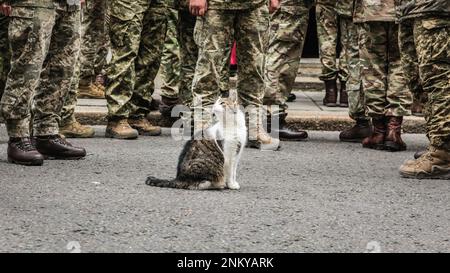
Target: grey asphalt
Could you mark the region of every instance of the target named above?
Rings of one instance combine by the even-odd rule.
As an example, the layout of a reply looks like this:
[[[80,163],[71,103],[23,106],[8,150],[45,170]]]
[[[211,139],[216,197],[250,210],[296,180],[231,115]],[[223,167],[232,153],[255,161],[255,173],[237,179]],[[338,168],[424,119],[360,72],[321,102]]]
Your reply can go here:
[[[72,140],[75,144],[87,147],[88,157],[81,161],[47,161],[43,167],[21,167],[6,163],[6,139],[4,127],[0,124],[0,252],[256,252],[363,252],[375,245],[378,252],[450,252],[450,181],[401,179],[398,174],[398,167],[406,159],[410,159],[416,149],[424,148],[427,142],[423,135],[405,135],[410,150],[399,153],[363,150],[359,144],[339,143],[337,132],[312,132],[310,141],[299,143],[284,143],[284,150],[277,152],[264,152],[246,149],[237,174],[242,187],[240,191],[189,191],[154,188],[144,185],[147,174],[165,178],[173,177],[182,142],[172,140],[167,133],[160,137],[147,137],[134,141],[123,141],[100,138],[85,140]],[[100,135],[105,128],[100,127],[96,129]]]

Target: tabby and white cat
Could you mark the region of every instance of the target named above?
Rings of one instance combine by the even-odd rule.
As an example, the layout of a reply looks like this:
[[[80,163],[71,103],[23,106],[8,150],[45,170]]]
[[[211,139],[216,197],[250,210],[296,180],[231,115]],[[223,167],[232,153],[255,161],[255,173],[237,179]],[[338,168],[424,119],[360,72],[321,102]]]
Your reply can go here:
[[[237,94],[233,91],[228,99],[220,99],[213,107],[214,123],[204,131],[204,137],[200,139],[193,138],[186,143],[179,157],[176,179],[170,180],[165,180],[152,177],[147,178],[146,184],[151,186],[198,190],[214,189],[219,190],[226,188],[236,190],[240,189],[240,186],[236,179],[237,175],[237,169],[239,161],[247,140],[247,131],[245,119],[245,115],[238,104]]]

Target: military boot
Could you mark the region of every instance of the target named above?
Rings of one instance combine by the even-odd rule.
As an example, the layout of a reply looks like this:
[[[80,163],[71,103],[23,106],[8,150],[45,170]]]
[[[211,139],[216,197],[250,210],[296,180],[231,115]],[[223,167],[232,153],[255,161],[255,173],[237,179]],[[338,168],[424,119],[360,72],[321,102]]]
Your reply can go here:
[[[80,83],[80,85],[78,89],[78,98],[99,99],[104,99],[105,97],[105,90],[104,86],[99,83],[95,82],[91,82],[91,83],[85,85]]]
[[[109,138],[124,139],[134,139],[138,138],[138,131],[132,128],[129,124],[127,119],[113,119],[108,121],[108,124],[106,130],[105,137]]]
[[[36,144],[36,149],[46,158],[58,159],[67,160],[77,160],[86,157],[86,150],[80,147],[76,147],[71,144],[59,135],[50,135],[48,136],[38,136],[35,138]]]
[[[131,127],[132,128],[138,131],[139,135],[148,136],[157,136],[162,134],[161,129],[159,126],[155,126],[151,124],[147,118],[143,117],[138,117],[140,118],[132,118],[128,119],[128,123]]]
[[[179,104],[179,99],[177,98],[170,98],[162,96],[161,99],[161,101],[159,105],[159,110],[162,116],[166,118],[172,118],[172,111],[175,106]]]
[[[271,150],[276,151],[281,148],[280,144],[280,140],[272,137],[270,135],[264,128],[263,125],[262,116],[259,111],[258,116],[252,115],[254,114],[251,109],[247,118],[248,138],[247,147],[252,148],[264,150]]]
[[[287,102],[294,102],[297,98],[297,97],[294,93],[290,93],[287,99]]]
[[[385,118],[384,116],[382,117],[375,117],[372,119],[373,129],[371,136],[365,138],[362,142],[362,146],[365,148],[380,150],[384,150],[384,146],[386,130]]]
[[[331,107],[336,107],[337,105],[337,94],[338,96],[337,85],[336,80],[328,80],[326,81],[325,82],[325,92],[326,92],[325,96],[323,100],[323,104],[326,106]]]
[[[403,117],[394,117],[391,116],[387,117],[387,130],[385,140],[385,149],[386,149],[393,152],[406,150],[407,148],[406,144],[403,141],[401,137],[401,133],[403,120]]]
[[[307,139],[309,134],[305,131],[299,130],[294,130],[288,127],[286,120],[287,114],[288,113],[280,113],[278,114],[273,114],[272,117],[279,120],[279,128],[273,128],[272,123],[268,122],[268,132],[270,132],[274,134],[278,134],[280,140],[285,141],[302,141]],[[271,118],[269,116],[268,119],[270,122]]]
[[[419,158],[415,160],[410,160],[404,163],[400,168],[400,172],[401,176],[406,178],[427,179],[450,179],[450,152],[447,150],[441,149],[431,146],[430,146],[428,150],[424,155]]]
[[[356,123],[353,127],[348,129],[341,132],[339,136],[340,140],[344,142],[354,142],[361,143],[365,138],[369,137],[372,133],[372,128],[368,119],[358,119],[357,118]]]
[[[347,108],[349,106],[348,101],[348,94],[346,88],[346,82],[341,82],[339,98],[339,106],[342,107]]]
[[[44,160],[44,156],[38,152],[34,144],[30,138],[26,137],[27,138],[10,138],[8,145],[7,153],[8,157],[8,162],[21,165],[32,166],[39,166],[43,165]]]
[[[417,159],[421,157],[427,153],[429,151],[427,150],[419,150],[421,151],[417,151],[414,155],[414,159]]]
[[[77,121],[74,122],[60,126],[59,130],[60,134],[61,134],[68,138],[90,138],[94,137],[95,133],[95,131],[92,127],[83,125],[81,124]]]

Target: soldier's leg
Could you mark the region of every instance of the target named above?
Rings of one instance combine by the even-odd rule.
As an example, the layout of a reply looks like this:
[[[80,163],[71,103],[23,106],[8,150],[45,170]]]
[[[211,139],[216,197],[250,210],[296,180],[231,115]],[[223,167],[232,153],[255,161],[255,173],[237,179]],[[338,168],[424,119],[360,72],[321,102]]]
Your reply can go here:
[[[178,10],[171,8],[167,8],[167,29],[166,36],[164,44],[164,49],[162,53],[161,62],[160,73],[162,81],[161,94],[163,98],[172,101],[176,104],[178,99],[178,89],[180,69],[180,49],[177,37],[178,14]]]
[[[9,73],[10,65],[10,52],[8,38],[8,34],[9,18],[5,16],[0,14],[0,100],[1,98],[5,87],[8,71]]]
[[[414,20],[407,20],[402,22],[399,26],[399,43],[401,59],[404,75],[408,84],[409,88],[413,95],[413,104],[411,107],[412,114],[417,115],[423,115],[423,107],[426,102],[427,97],[423,90],[422,85],[419,74],[419,67],[417,54],[415,46],[413,31],[413,24]]]
[[[428,94],[427,110],[427,129],[430,145],[426,154],[413,161],[408,161],[401,166],[400,170],[400,174],[405,177],[417,178],[421,179],[425,178],[450,179],[450,69],[450,65],[448,61],[450,58],[450,42],[448,38],[450,34],[450,20],[442,18],[427,18],[423,19],[416,19],[413,26],[414,41],[418,58],[420,78],[423,84],[424,91]]]
[[[22,138],[30,136],[30,128],[31,108],[32,100],[39,82],[40,76],[45,58],[46,58],[56,14],[54,10],[50,9],[35,8],[15,7],[12,14],[9,27],[9,40],[11,51],[11,69],[7,81],[1,103],[1,111],[7,127],[8,135],[12,138]]]
[[[133,95],[130,101],[131,110],[130,117],[135,119],[145,117],[150,113],[150,106],[152,99],[152,95],[154,91],[154,82],[161,63],[161,54],[163,50],[167,27],[166,12],[167,7],[159,6],[150,6],[145,15],[143,21],[143,29],[141,35],[140,47],[138,53],[135,63],[135,70],[136,78]]]
[[[224,55],[228,52],[227,48],[231,48],[233,40],[233,31],[235,15],[231,12],[220,10],[209,10],[204,17],[198,17],[195,28],[194,35],[196,44],[199,46],[199,54],[192,85],[193,101],[192,105],[194,110],[196,124],[195,129],[203,129],[209,123],[211,118],[210,113],[211,108],[220,95],[220,81],[222,77],[221,72],[224,66]]]
[[[403,67],[401,63],[400,53],[398,39],[398,25],[393,23],[389,23],[388,38],[389,44],[388,51],[388,76],[387,80],[388,84],[386,98],[385,116],[403,117],[411,115],[412,94],[408,87],[408,85],[404,73]]]
[[[335,1],[328,1],[331,3],[325,4],[321,3],[316,5],[317,29],[319,41],[320,53],[320,57],[322,65],[322,74],[319,78],[324,81],[332,80],[336,80],[338,76],[338,70],[336,62],[336,54],[338,29],[337,14],[335,10]]]
[[[363,94],[361,75],[361,67],[359,51],[359,37],[358,26],[352,22],[350,18],[341,18],[341,22],[346,24],[347,37],[345,55],[343,56],[348,64],[348,78],[346,86],[348,97],[349,111],[349,115],[356,123],[354,126],[346,130],[342,131],[339,137],[341,141],[350,142],[360,142],[365,138],[371,135],[372,133],[370,121],[365,112],[364,93]]]
[[[350,32],[351,25],[353,24],[351,17],[339,16],[338,18],[340,33],[338,39],[341,46],[341,51],[339,55],[339,72],[338,77],[341,83],[339,95],[339,107],[348,107],[348,100],[347,87],[346,87],[349,77],[349,65],[347,57],[349,53],[349,49],[351,41]]]
[[[301,140],[307,138],[307,133],[303,131],[294,131],[288,128],[286,124],[287,108],[287,99],[292,90],[298,71],[302,52],[305,39],[309,16],[309,10],[305,5],[289,6],[282,5],[271,17],[268,47],[266,55],[265,68],[265,90],[264,105],[273,105],[278,107],[269,107],[270,117],[267,119],[278,118],[279,122],[279,136],[281,140]],[[276,130],[276,128],[271,128],[271,130]]]
[[[385,136],[387,128],[386,123],[385,111],[387,103],[386,101],[387,85],[387,69],[388,35],[387,24],[382,22],[371,22],[367,23],[359,24],[359,38],[362,82],[367,115],[371,117],[374,129],[372,135],[363,140],[363,147],[374,149],[384,149]]]
[[[144,11],[148,9],[148,1],[142,0],[137,1],[127,0],[111,0],[109,5],[110,17],[109,31],[111,43],[112,59],[107,68],[106,96],[108,108],[108,120],[128,119],[130,112],[130,107],[129,103],[134,90],[136,74],[135,69],[135,64],[140,47],[141,39],[141,33],[143,29],[143,25]],[[134,7],[129,9],[119,8],[122,7]]]
[[[192,103],[192,94],[191,89],[195,71],[196,64],[198,56],[198,48],[194,40],[194,31],[196,20],[196,18],[190,14],[188,10],[180,10],[179,13],[178,36],[180,48],[180,71],[179,94],[180,99],[182,104],[190,107]]]
[[[41,80],[34,99],[33,124],[34,136],[46,136],[57,135],[59,131],[60,114],[66,97],[70,89],[75,69],[77,59],[79,55],[79,51],[81,40],[81,32],[80,11],[70,11],[58,10],[55,27],[54,27],[48,54],[44,64],[44,69],[41,75]]]

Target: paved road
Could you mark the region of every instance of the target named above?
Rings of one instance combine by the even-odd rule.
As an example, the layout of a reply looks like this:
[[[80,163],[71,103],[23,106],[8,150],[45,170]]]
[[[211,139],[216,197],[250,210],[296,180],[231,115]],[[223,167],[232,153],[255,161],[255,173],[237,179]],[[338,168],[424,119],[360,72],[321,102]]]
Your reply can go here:
[[[105,139],[77,140],[73,142],[88,148],[89,155],[85,160],[77,162],[47,161],[44,167],[19,167],[6,164],[4,127],[0,128],[0,251],[39,252],[69,252],[68,247],[83,252],[269,252],[364,252],[369,242],[376,241],[383,252],[450,252],[450,183],[446,181],[419,181],[398,178],[397,168],[402,161],[411,157],[415,149],[425,146],[426,138],[418,135],[407,135],[406,140],[410,145],[410,151],[395,154],[361,149],[359,145],[338,143],[337,133],[313,132],[310,141],[303,143],[286,143],[281,152],[262,152],[246,149],[239,172],[239,177],[242,187],[241,191],[200,192],[153,188],[144,184],[145,177],[150,174],[161,177],[175,176],[176,159],[182,145],[167,136],[140,139],[136,141],[122,141]]]

